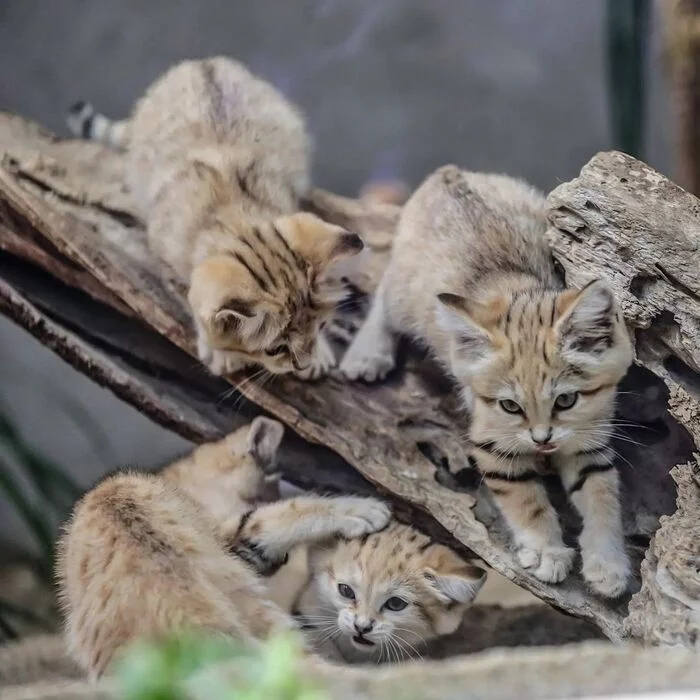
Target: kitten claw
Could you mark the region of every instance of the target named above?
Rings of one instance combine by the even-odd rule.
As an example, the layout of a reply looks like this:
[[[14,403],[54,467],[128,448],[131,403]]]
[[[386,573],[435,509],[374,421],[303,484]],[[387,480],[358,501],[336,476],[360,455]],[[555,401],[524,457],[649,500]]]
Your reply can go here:
[[[549,583],[558,583],[564,580],[571,569],[575,554],[573,549],[563,546],[548,546],[541,549],[536,549],[529,547],[522,547],[516,552],[519,563],[522,567],[531,571],[536,578]]]
[[[387,525],[391,517],[391,510],[386,504],[373,498],[346,497],[339,500],[338,534],[350,538],[354,538],[381,530]]]
[[[604,597],[613,599],[618,597],[626,592],[631,572],[629,559],[625,552],[613,559],[607,559],[597,554],[593,554],[584,557],[582,573],[585,580],[595,592]]]
[[[328,374],[332,368],[336,366],[336,359],[332,348],[328,342],[323,338],[319,338],[311,365],[306,369],[295,373],[296,376],[305,381],[314,380],[318,379]]]

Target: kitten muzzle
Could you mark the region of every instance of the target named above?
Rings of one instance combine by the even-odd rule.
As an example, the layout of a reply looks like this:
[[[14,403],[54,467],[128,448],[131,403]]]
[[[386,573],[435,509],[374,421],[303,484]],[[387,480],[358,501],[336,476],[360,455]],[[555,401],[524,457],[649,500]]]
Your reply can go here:
[[[358,645],[367,647],[371,647],[375,646],[375,643],[365,637],[361,635],[356,635],[352,637],[353,642]]]

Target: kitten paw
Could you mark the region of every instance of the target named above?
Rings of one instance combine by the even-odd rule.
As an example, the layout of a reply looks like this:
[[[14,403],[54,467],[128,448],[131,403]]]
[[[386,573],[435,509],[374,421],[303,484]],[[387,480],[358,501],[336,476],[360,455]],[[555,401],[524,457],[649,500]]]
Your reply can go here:
[[[617,598],[626,592],[631,574],[629,558],[623,553],[613,558],[605,558],[596,553],[584,557],[582,572],[584,579],[596,593],[607,598]]]
[[[383,380],[395,366],[394,351],[393,347],[380,344],[374,345],[364,344],[359,336],[346,353],[340,365],[340,370],[344,377],[352,381],[361,380],[372,382]]]
[[[318,379],[328,374],[332,368],[336,366],[336,359],[332,348],[326,340],[319,340],[311,365],[307,369],[295,373],[297,377],[306,381]]]
[[[340,535],[350,538],[354,538],[381,530],[387,525],[391,517],[391,511],[385,503],[372,498],[346,497],[339,500],[338,526],[337,530]]]
[[[232,374],[244,368],[244,364],[242,363],[238,354],[230,352],[217,350],[212,350],[210,359],[205,362],[211,372],[218,376],[224,376]]]
[[[531,571],[536,578],[549,583],[558,583],[564,580],[571,569],[575,554],[573,549],[563,546],[550,546],[540,549],[528,547],[522,547],[516,552],[519,563],[523,568]]]
[[[208,366],[212,360],[213,356],[213,350],[206,341],[207,340],[200,333],[197,338],[197,352],[199,360],[204,364]]]

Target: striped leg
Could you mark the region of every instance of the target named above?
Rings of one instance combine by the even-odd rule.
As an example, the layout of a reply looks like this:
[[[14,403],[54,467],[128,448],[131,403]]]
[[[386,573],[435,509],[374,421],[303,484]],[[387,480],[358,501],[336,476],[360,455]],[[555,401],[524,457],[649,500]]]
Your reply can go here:
[[[506,472],[503,467],[503,460],[484,453],[479,455],[478,464],[501,512],[510,528],[516,545],[516,555],[520,564],[542,581],[555,583],[564,580],[571,568],[575,552],[564,545],[557,515],[537,474],[525,460],[516,460]]]
[[[585,455],[574,455],[558,466],[569,497],[583,518],[583,528],[580,538],[582,561],[582,573],[585,579],[596,592],[606,597],[616,598],[626,591],[631,571],[630,561],[625,546],[619,495],[619,475],[612,462],[612,455],[604,449]]]

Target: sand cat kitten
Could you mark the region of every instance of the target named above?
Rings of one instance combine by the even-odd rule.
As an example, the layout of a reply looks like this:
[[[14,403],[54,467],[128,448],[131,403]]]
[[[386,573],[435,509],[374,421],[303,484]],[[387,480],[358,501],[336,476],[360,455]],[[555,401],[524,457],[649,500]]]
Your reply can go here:
[[[358,539],[343,540],[321,547],[312,547],[309,553],[310,579],[296,606],[299,619],[314,631],[311,637],[323,653],[328,654],[328,646],[334,646],[340,657],[349,662],[369,662],[396,661],[421,654],[423,646],[432,639],[455,632],[461,622],[465,611],[487,579],[485,571],[463,560],[450,549],[433,541],[410,526],[393,522],[385,530]]]
[[[216,373],[229,373],[256,363],[275,373],[295,371],[305,377],[321,376],[334,364],[334,356],[320,329],[344,294],[342,284],[331,275],[334,264],[358,253],[364,247],[360,238],[307,213],[296,213],[300,197],[309,186],[309,140],[300,112],[270,85],[254,76],[242,65],[224,57],[181,62],[156,81],[137,103],[129,120],[113,123],[83,102],[74,107],[68,123],[76,134],[126,148],[128,182],[141,215],[148,221],[148,240],[153,251],[172,266],[189,288],[189,299],[197,331],[199,357]]]
[[[282,433],[280,424],[261,417],[217,445],[201,447],[190,460],[191,470],[183,462],[158,475],[142,473],[120,473],[105,479],[79,501],[62,537],[59,548],[58,577],[70,653],[93,680],[103,675],[122,646],[139,636],[155,636],[184,627],[233,637],[254,644],[276,630],[294,627],[292,618],[268,599],[265,584],[259,573],[270,573],[280,566],[294,546],[321,542],[337,536],[358,537],[385,527],[391,514],[386,506],[375,499],[346,497],[301,497],[255,506],[259,497],[270,489],[265,475],[274,472],[275,457]],[[209,513],[205,507],[222,472],[228,474],[228,484],[218,481],[218,490],[231,496],[230,512],[224,512],[222,499]],[[207,460],[204,451],[221,451],[221,459]]]
[[[476,460],[513,533],[520,563],[543,581],[561,582],[572,566],[574,552],[564,546],[557,516],[538,477],[543,468],[557,470],[571,499],[584,518],[580,540],[584,577],[597,593],[613,597],[624,592],[631,571],[621,525],[618,477],[610,445],[616,386],[633,360],[632,345],[613,295],[601,281],[592,282],[582,290],[561,289],[545,239],[546,199],[523,182],[503,176],[472,173],[447,165],[429,177],[410,199],[401,215],[390,262],[367,319],[342,362],[341,369],[350,378],[372,380],[383,377],[394,365],[395,332],[410,333],[425,343],[456,379],[471,415],[470,435]]]

